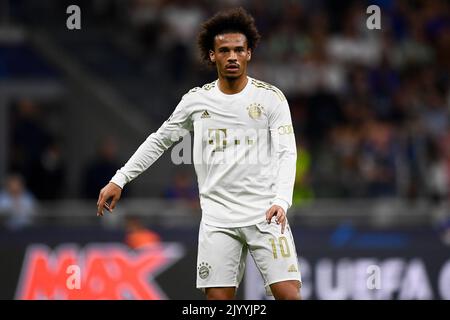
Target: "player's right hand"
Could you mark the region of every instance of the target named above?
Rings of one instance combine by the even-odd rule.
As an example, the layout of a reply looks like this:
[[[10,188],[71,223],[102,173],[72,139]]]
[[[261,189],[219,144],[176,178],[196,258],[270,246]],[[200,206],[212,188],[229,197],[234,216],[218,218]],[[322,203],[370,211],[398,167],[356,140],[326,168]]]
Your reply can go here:
[[[109,182],[100,192],[99,197],[97,203],[97,216],[103,216],[103,212],[104,208],[106,208],[111,214],[114,209],[118,200],[120,199],[122,190],[119,186],[111,182]],[[111,202],[109,206],[107,201],[111,198]]]

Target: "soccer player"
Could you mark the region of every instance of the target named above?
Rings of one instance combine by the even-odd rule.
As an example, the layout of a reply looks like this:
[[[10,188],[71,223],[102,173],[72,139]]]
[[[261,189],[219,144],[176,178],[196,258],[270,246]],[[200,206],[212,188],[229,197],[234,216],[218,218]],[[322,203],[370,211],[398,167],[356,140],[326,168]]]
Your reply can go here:
[[[207,299],[234,299],[237,288],[242,280],[247,252],[251,254],[263,278],[267,294],[271,294],[277,299],[300,299],[301,277],[293,237],[285,214],[292,202],[296,163],[296,145],[288,103],[280,90],[269,84],[247,76],[247,65],[260,38],[252,17],[242,8],[219,12],[203,24],[197,41],[204,61],[216,67],[218,76],[216,81],[193,89],[184,95],[172,114],[155,133],[151,134],[122,168],[118,170],[109,183],[99,192],[97,215],[102,216],[104,207],[111,212],[120,198],[122,188],[150,166],[187,130],[194,131],[194,164],[198,180],[202,219],[200,226],[198,242],[197,288],[205,292]]]

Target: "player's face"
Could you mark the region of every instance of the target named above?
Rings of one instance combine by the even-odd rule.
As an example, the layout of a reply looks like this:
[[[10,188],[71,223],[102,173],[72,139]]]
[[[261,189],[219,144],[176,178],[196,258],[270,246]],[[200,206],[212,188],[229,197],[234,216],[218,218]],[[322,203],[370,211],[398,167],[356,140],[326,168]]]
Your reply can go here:
[[[251,58],[251,51],[248,47],[245,35],[238,33],[228,33],[224,34],[216,35],[214,42],[214,51],[210,50],[210,60],[216,64],[218,74],[224,78],[233,79],[246,75],[247,65]]]

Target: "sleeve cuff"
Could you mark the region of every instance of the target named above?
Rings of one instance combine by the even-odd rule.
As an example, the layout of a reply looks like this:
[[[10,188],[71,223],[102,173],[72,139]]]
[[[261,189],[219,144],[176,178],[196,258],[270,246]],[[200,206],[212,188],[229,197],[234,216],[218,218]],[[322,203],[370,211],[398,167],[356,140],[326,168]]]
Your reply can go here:
[[[127,179],[125,175],[118,171],[112,178],[110,181],[118,186],[122,189],[124,189],[123,188],[127,182]]]
[[[282,207],[285,212],[286,214],[287,212],[287,211],[290,206],[288,202],[282,199],[278,198],[277,198],[273,201],[272,205],[276,205]]]

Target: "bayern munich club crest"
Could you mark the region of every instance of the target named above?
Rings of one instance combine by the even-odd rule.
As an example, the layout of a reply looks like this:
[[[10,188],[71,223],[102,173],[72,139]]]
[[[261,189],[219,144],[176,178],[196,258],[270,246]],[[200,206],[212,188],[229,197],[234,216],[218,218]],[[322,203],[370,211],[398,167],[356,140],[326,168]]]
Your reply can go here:
[[[201,279],[205,279],[209,277],[211,269],[211,267],[208,263],[204,262],[202,262],[198,267],[198,272],[199,276]]]
[[[251,118],[255,120],[259,119],[261,116],[263,108],[259,103],[252,103],[248,108],[247,106],[248,113],[250,117]]]

